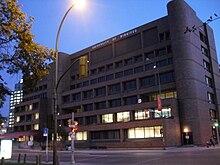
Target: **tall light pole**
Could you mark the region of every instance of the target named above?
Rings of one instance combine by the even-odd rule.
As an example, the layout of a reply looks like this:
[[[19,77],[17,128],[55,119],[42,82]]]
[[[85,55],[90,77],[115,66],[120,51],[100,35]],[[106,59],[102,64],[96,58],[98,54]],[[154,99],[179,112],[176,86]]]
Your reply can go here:
[[[54,112],[53,116],[54,122],[54,131],[53,148],[53,165],[59,165],[58,155],[57,152],[57,102],[58,104],[57,97],[58,99],[57,95],[58,89],[57,90],[58,84],[58,68],[59,64],[57,63],[59,63],[58,48],[58,43],[60,32],[61,29],[64,21],[66,17],[72,8],[74,7],[75,3],[73,3],[69,8],[64,15],[60,24],[59,27],[56,38],[55,53],[56,60],[55,64],[56,62],[55,69],[55,74],[54,91]]]
[[[164,118],[162,114],[162,110],[161,97],[161,89],[160,78],[158,69],[156,65],[156,62],[152,61],[150,58],[146,58],[146,61],[150,61],[153,62],[154,65],[153,66],[154,69],[156,69],[155,76],[156,81],[157,79],[156,84],[158,84],[158,90],[159,94],[157,98],[158,107],[158,111],[161,111],[160,118],[161,120],[162,130],[161,134],[163,134],[162,139],[163,150],[167,149],[165,148],[165,144],[164,129]]]

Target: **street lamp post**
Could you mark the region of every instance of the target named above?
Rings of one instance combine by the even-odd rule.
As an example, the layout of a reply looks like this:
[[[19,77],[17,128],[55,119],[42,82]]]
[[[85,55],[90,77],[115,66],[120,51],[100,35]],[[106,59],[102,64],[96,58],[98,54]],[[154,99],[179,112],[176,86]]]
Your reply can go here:
[[[73,7],[74,7],[75,3],[73,3],[64,15],[60,24],[57,34],[56,38],[55,53],[56,60],[55,64],[56,62],[55,69],[55,75],[54,92],[54,112],[53,116],[54,120],[54,131],[53,148],[53,165],[59,165],[59,163],[57,151],[57,102],[58,104],[57,98],[58,100],[57,94],[58,90],[57,92],[58,84],[58,68],[59,64],[58,64],[59,62],[58,57],[59,59],[58,52],[58,43],[60,32],[61,29],[64,21],[67,15]]]
[[[161,111],[160,109],[161,113],[160,116],[161,120],[162,130],[162,136],[163,134],[162,139],[163,150],[167,149],[165,147],[165,142],[164,131],[165,133],[164,126],[164,118],[162,114],[162,110],[161,97],[161,89],[160,78],[158,69],[156,65],[156,62],[154,62],[149,58],[146,58],[146,61],[150,61],[154,63],[152,64],[154,64],[153,68],[156,69],[155,77],[157,81],[156,80],[156,84],[158,84],[158,88],[159,96],[157,97],[158,101],[157,99],[158,103],[158,111],[159,109],[159,105],[161,109]]]

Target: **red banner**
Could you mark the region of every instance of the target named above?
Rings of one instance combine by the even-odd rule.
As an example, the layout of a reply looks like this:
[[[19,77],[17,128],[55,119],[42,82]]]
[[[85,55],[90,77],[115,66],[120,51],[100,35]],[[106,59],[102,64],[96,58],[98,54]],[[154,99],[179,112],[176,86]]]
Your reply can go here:
[[[158,107],[158,111],[161,111],[162,109],[162,105],[161,100],[159,94],[157,98]]]

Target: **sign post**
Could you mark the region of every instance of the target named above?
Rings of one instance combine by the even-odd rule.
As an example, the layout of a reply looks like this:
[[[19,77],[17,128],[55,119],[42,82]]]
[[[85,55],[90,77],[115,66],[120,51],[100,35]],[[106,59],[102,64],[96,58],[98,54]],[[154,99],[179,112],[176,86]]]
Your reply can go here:
[[[75,164],[74,149],[75,151],[74,145],[75,133],[73,130],[71,137],[71,141],[72,155],[72,164]],[[74,125],[74,112],[72,112],[72,125]]]
[[[46,162],[48,162],[48,128],[44,128],[43,135],[44,136],[46,136]]]

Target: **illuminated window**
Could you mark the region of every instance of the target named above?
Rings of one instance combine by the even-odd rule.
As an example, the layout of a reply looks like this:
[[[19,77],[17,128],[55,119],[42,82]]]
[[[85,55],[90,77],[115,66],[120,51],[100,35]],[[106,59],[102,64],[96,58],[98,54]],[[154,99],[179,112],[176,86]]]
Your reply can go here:
[[[135,138],[144,138],[145,136],[144,132],[145,134],[144,127],[138,127],[140,128],[135,128]]]
[[[113,114],[104,114],[106,115],[102,115],[102,123],[112,123],[113,121]]]
[[[162,117],[171,117],[171,108],[170,107],[166,107],[164,108],[163,106],[162,113]],[[155,118],[160,118],[161,116],[161,111],[155,110],[154,117]]]
[[[145,137],[150,137],[148,138],[153,137],[154,137],[154,127],[145,127]],[[156,136],[155,135],[155,137],[156,137]]]
[[[161,137],[161,135],[160,131],[162,127],[160,126],[155,126],[154,129],[154,133],[155,137]]]
[[[35,119],[39,119],[39,113],[35,113]]]
[[[130,113],[128,112],[119,112],[121,113],[117,113],[117,122],[125,122],[130,121]]]
[[[33,109],[33,105],[31,105],[33,104],[29,105],[29,110],[32,110]]]
[[[161,126],[156,126],[152,127],[142,127],[132,128],[128,129],[128,139],[149,138],[161,137],[162,135],[160,134]]]
[[[76,135],[76,140],[87,140],[87,132],[85,131],[83,132],[77,132]]]
[[[39,124],[34,124],[34,130],[39,130]]]
[[[20,116],[17,116],[16,118],[16,122],[20,122]]]
[[[146,119],[150,118],[150,113],[151,112],[147,111],[147,109],[145,110],[141,110],[135,111],[135,120],[139,120]]]

